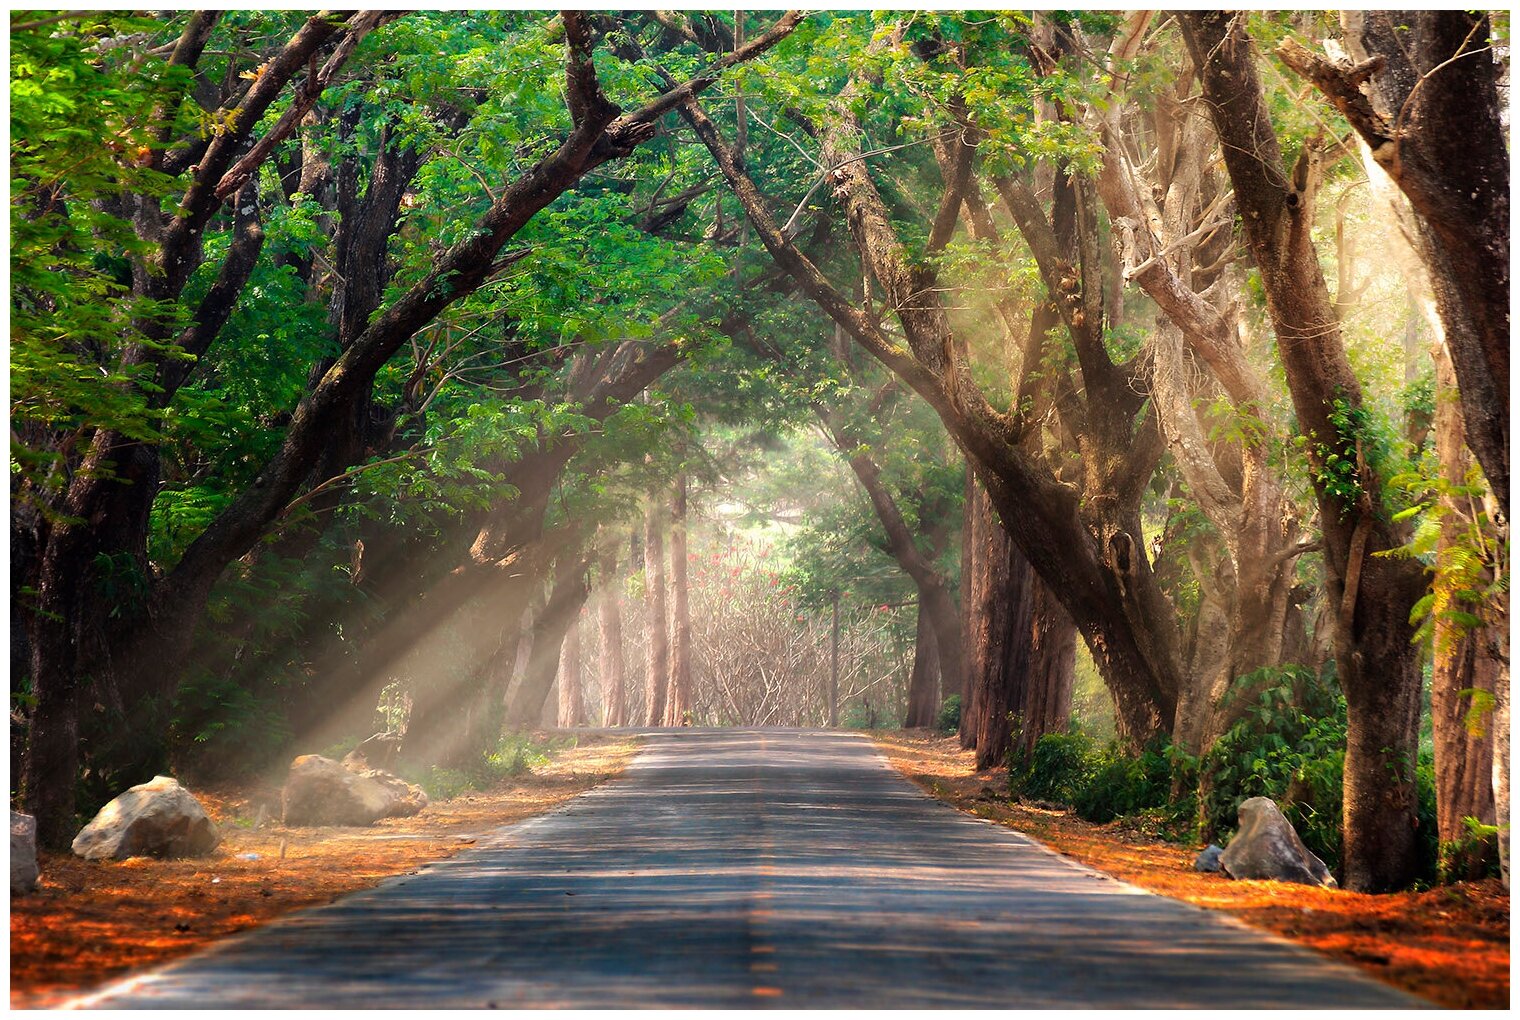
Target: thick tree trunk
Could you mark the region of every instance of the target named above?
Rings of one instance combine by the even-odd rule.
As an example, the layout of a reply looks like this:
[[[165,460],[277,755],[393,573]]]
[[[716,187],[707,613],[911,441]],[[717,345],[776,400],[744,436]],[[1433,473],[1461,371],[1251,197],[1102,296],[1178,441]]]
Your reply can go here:
[[[1282,172],[1282,153],[1271,124],[1242,16],[1223,12],[1184,12],[1179,16],[1232,182],[1247,242],[1261,274],[1300,433],[1305,437],[1318,501],[1331,604],[1337,608],[1336,659],[1348,710],[1348,745],[1345,765],[1344,884],[1353,891],[1372,892],[1402,887],[1417,875],[1415,765],[1422,679],[1408,613],[1425,586],[1419,563],[1378,555],[1402,545],[1400,532],[1381,510],[1383,481],[1369,463],[1361,436],[1362,390],[1347,358],[1311,234],[1318,173],[1313,147],[1304,150],[1291,180]]]
[[[677,481],[672,507],[672,519],[670,533],[670,562],[671,622],[670,675],[665,725],[676,726],[690,724],[689,714],[692,708],[691,623],[689,604],[687,514],[688,480],[684,472]]]
[[[979,720],[981,692],[978,635],[984,614],[984,605],[990,585],[984,547],[989,529],[995,524],[983,490],[968,462],[964,492],[962,540],[961,605],[960,619],[964,669],[961,710],[958,732],[959,745],[966,750],[974,747]]]
[[[664,726],[668,695],[669,667],[667,601],[665,573],[665,556],[662,511],[658,504],[652,504],[646,514],[644,556],[646,619],[647,639],[646,672],[646,725],[653,727]]]
[[[1510,822],[1509,797],[1510,733],[1510,682],[1508,669],[1504,668],[1497,678],[1494,715],[1492,724],[1496,737],[1493,771],[1493,786],[1495,798],[1495,823],[1499,828],[1498,839],[1501,877],[1506,890],[1510,884]],[[1507,636],[1501,631],[1500,638]]]
[[[937,717],[939,676],[937,652],[935,648],[934,629],[929,623],[924,605],[920,602],[918,607],[914,655],[910,677],[906,712],[903,724],[904,728],[918,728],[934,726]]]
[[[1064,732],[1070,723],[1075,672],[1077,630],[1065,610],[1046,585],[1031,571],[1034,589],[1029,644],[1028,679],[1020,729],[1014,736],[1014,752],[1023,755],[1031,753],[1039,738],[1047,734]]]
[[[1470,584],[1456,562],[1470,554],[1470,500],[1444,494],[1434,590],[1431,701],[1441,876],[1449,880],[1482,877],[1486,864],[1484,849],[1472,840],[1463,819],[1470,817],[1490,825],[1494,815],[1493,772],[1495,731],[1491,712],[1478,699],[1493,699],[1503,665],[1495,653],[1497,640],[1488,625],[1469,626],[1454,619],[1451,611],[1468,611],[1458,592]],[[1454,487],[1465,486],[1471,459],[1465,446],[1462,417],[1457,402],[1455,374],[1445,350],[1438,350],[1435,426],[1436,446],[1442,480]]]
[[[605,701],[604,725],[611,727],[627,726],[626,697],[626,674],[622,628],[621,597],[618,588],[617,557],[616,547],[609,545],[600,558],[598,572],[598,611],[600,650],[599,664],[601,687]]]
[[[557,724],[561,728],[571,728],[585,725],[586,721],[584,707],[581,644],[580,612],[577,611],[563,642],[558,683],[559,691]]]
[[[978,770],[1002,764],[1016,739],[1021,751],[1031,750],[1041,735],[1064,730],[1069,719],[1076,632],[1073,623],[1005,531],[979,486],[973,494],[972,571],[967,590],[970,631],[967,636],[967,677],[975,708],[969,721],[963,716],[963,746],[975,747]]]

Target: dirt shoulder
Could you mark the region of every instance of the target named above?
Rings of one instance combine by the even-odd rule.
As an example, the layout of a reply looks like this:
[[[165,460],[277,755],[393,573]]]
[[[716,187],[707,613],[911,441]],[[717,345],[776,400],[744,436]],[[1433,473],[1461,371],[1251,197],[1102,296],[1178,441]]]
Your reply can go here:
[[[922,731],[873,733],[879,748],[896,768],[926,792],[960,809],[1024,832],[1064,855],[1151,891],[1217,910],[1358,967],[1377,978],[1452,1008],[1507,1008],[1509,1004],[1509,895],[1497,879],[1449,886],[1427,891],[1374,896],[1274,882],[1236,881],[1191,870],[1197,848],[1165,842],[1137,832],[1120,822],[1097,826],[1067,813],[1008,802],[1006,768],[975,772],[973,752],[961,750],[956,739]]]
[[[11,901],[11,1007],[47,1008],[101,982],[179,957],[223,937],[263,924],[293,910],[326,902],[460,852],[489,830],[547,811],[621,773],[636,750],[634,739],[588,736],[538,768],[488,791],[470,791],[430,806],[416,817],[384,820],[371,827],[252,828],[256,799],[269,792],[241,789],[194,791],[223,833],[223,842],[210,858],[174,860],[135,858],[118,862],[88,862],[70,855],[42,854],[39,891]]]

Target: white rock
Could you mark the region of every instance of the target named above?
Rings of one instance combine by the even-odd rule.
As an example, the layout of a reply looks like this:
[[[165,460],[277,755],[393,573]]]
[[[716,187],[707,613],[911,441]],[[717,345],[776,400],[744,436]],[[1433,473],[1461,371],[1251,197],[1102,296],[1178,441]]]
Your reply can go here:
[[[172,777],[156,776],[150,782],[133,787],[104,806],[96,816],[73,840],[72,849],[76,855],[92,860],[123,859],[134,856],[182,857],[208,855],[220,842],[220,834],[198,801]]]
[[[411,816],[422,810],[429,803],[424,791],[387,772],[342,764],[320,755],[302,755],[293,760],[282,796],[284,825],[331,825],[368,826],[380,818]]]

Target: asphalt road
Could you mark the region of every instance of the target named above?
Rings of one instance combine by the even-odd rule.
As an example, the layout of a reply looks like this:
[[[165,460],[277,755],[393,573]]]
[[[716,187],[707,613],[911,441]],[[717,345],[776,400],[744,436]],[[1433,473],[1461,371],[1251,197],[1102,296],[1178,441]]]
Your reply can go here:
[[[1422,1004],[1353,971],[1213,913],[1136,889],[1053,855],[1028,839],[939,804],[899,777],[863,738],[838,732],[684,730],[656,732],[623,776],[548,815],[501,829],[464,854],[325,907],[308,910],[79,1003],[104,1008],[861,1007],[941,1008],[1166,1007],[1218,1008],[1407,1007]]]

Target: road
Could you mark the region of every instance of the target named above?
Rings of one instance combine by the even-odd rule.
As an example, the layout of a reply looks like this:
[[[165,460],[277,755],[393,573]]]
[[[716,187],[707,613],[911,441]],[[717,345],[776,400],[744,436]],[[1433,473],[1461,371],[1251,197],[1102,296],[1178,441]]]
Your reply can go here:
[[[105,1008],[860,1007],[973,1008],[1124,1007],[1257,1008],[1406,1007],[1422,1004],[1343,966],[1199,908],[1152,895],[1059,857],[1015,832],[969,817],[927,797],[896,774],[862,736],[824,732],[683,730],[655,733],[624,775],[548,815],[501,829],[464,854],[325,907],[308,910],[78,1003]]]

